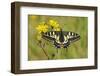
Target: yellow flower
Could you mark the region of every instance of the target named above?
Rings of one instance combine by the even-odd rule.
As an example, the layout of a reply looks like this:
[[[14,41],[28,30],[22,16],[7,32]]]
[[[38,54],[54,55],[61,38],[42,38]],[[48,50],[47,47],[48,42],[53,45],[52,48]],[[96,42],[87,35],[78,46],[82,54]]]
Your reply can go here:
[[[62,30],[58,27],[59,28],[54,28],[54,31],[60,31]]]
[[[44,23],[40,24],[36,27],[36,28],[40,34],[41,33],[43,32],[44,33],[48,31],[48,26]]]
[[[49,20],[49,25],[54,28],[55,28],[59,27],[59,23],[58,25],[57,21],[53,20]]]

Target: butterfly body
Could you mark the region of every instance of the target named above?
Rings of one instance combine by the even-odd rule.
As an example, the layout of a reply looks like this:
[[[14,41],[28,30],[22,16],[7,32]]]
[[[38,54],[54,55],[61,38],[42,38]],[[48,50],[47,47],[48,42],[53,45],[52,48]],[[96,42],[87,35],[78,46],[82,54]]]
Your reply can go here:
[[[80,40],[80,37],[77,33],[65,31],[60,30],[62,31],[50,31],[42,34],[42,38],[43,38],[52,42],[54,43],[52,44],[54,44],[56,48],[67,48],[70,44],[70,43],[78,40],[79,38]]]

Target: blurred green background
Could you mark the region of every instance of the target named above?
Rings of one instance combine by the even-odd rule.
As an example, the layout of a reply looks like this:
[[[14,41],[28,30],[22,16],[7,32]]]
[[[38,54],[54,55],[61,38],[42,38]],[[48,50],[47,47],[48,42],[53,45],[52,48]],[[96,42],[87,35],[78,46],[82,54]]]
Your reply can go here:
[[[55,20],[60,24],[61,28],[65,31],[71,31],[79,34],[81,38],[79,38],[81,39],[77,41],[73,43],[71,43],[71,44],[68,48],[66,52],[66,50],[62,48],[63,49],[58,49],[59,53],[56,55],[58,56],[53,59],[71,59],[86,58],[88,57],[88,42],[87,44],[88,40],[88,19],[87,17],[83,17],[67,16],[50,16],[46,15],[48,16],[44,15],[30,15],[32,14],[28,15],[28,60],[47,60],[47,58],[44,53],[42,49],[38,46],[37,36],[37,32],[36,27],[37,27],[39,23],[44,22],[46,22],[51,19]],[[57,51],[57,50],[53,45],[53,44],[45,40],[44,40],[46,43],[46,45],[44,49],[45,49],[50,59],[52,59],[53,53],[54,55]]]

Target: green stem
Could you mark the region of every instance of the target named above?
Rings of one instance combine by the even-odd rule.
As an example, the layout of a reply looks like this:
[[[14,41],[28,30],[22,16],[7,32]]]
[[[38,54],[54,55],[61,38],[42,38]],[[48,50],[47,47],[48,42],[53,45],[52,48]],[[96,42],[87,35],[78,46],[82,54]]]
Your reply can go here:
[[[42,49],[45,55],[48,59],[49,60],[50,59],[44,48],[44,45],[43,47],[40,41],[40,46]]]
[[[49,61],[49,56],[48,55],[44,49],[45,48],[41,47],[45,55],[46,55],[48,59]]]

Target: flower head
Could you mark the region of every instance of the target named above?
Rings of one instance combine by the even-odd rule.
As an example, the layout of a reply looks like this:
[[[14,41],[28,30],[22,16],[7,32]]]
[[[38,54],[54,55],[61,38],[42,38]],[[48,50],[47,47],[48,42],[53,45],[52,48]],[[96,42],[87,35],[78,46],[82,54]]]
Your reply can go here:
[[[41,33],[43,32],[44,33],[48,31],[48,26],[44,23],[39,24],[36,28],[40,34]]]
[[[54,28],[54,31],[60,31],[62,30],[58,27],[59,28]]]
[[[52,28],[56,28],[59,27],[59,23],[58,25],[57,21],[53,20],[49,20],[49,24]]]
[[[53,20],[49,20],[49,24],[52,28],[54,31],[60,31],[60,29],[61,31],[60,26],[57,21]]]

